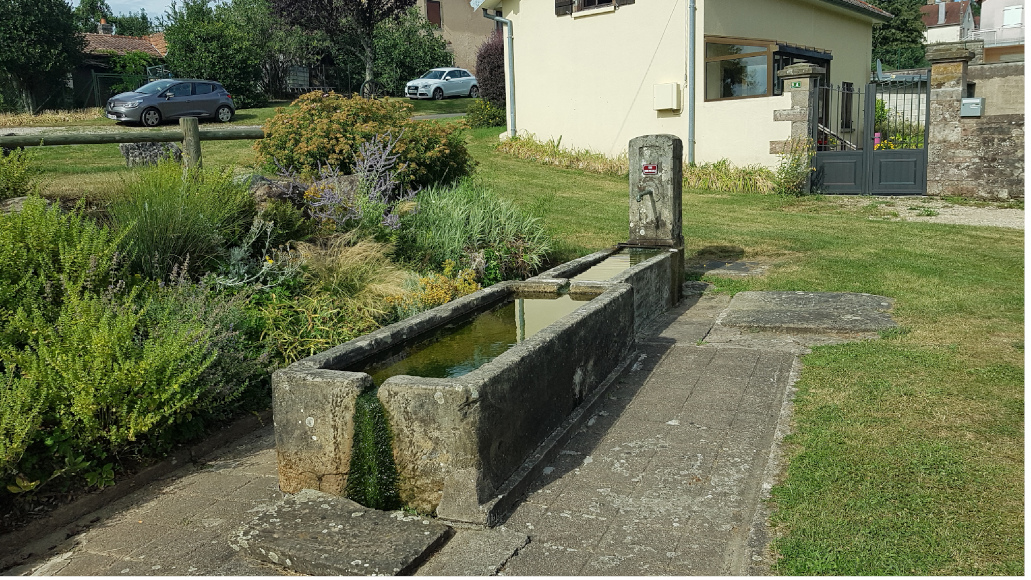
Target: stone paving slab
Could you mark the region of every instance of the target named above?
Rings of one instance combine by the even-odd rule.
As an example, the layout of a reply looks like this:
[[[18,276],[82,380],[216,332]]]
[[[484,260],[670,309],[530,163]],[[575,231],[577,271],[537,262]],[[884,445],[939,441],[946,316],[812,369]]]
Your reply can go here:
[[[256,559],[269,562],[303,574],[316,575],[410,575],[424,560],[447,542],[453,533],[450,527],[430,518],[406,515],[402,512],[386,512],[364,507],[352,500],[322,492],[305,489],[282,500],[262,513],[232,536],[230,545]]]
[[[445,546],[413,575],[420,576],[493,576],[509,559],[529,542],[529,538],[526,534],[512,530],[503,525],[492,529],[456,529],[456,534]]]
[[[745,291],[735,295],[726,310],[718,320],[718,324],[723,326],[785,331],[858,333],[885,330],[897,326],[888,313],[892,305],[891,299],[870,294],[811,292],[767,292]]]

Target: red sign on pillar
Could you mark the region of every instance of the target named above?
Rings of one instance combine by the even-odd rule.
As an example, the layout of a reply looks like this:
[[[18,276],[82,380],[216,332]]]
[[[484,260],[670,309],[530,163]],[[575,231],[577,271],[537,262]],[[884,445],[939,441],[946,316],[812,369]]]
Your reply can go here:
[[[648,175],[658,175],[658,164],[642,164],[642,174],[647,176]]]

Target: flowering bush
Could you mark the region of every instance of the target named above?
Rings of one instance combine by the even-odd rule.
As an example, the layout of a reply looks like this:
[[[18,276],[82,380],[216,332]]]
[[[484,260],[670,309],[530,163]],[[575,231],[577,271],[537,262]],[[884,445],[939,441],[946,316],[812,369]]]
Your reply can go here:
[[[418,278],[417,286],[408,292],[386,297],[386,303],[395,310],[397,318],[403,319],[422,311],[441,305],[458,298],[479,290],[481,286],[475,281],[475,272],[471,269],[456,271],[456,264],[449,260],[444,263],[443,273],[434,273],[427,276]]]
[[[486,99],[476,99],[467,111],[466,120],[470,127],[474,128],[502,126],[506,125],[505,115],[506,111],[504,105],[500,107],[496,106]]]
[[[334,93],[311,92],[298,98],[294,103],[298,108],[289,111],[281,109],[265,125],[265,138],[255,143],[258,160],[270,168],[277,165],[297,172],[306,177],[316,176],[322,167],[327,166],[344,174],[352,174],[360,147],[364,143],[386,134],[399,136],[391,152],[397,156],[396,179],[403,187],[424,186],[443,181],[452,181],[468,174],[473,166],[458,126],[410,120],[412,106],[402,101],[381,99],[376,100],[347,97]]]

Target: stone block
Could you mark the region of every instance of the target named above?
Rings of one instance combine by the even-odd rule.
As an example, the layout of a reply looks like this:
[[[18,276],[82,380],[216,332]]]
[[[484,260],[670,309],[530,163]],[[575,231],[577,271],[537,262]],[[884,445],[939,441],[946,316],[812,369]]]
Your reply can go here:
[[[127,167],[155,165],[159,162],[170,160],[180,164],[182,160],[182,151],[178,144],[169,142],[167,143],[123,143],[119,145],[120,152],[126,160]]]
[[[372,388],[371,378],[368,374],[319,369],[297,369],[290,367],[278,371],[272,376],[274,417],[280,488],[287,493],[295,493],[303,489],[313,489],[339,495],[346,489],[354,427],[355,402],[361,391]]]
[[[808,122],[809,118],[809,112],[807,108],[793,108],[789,109],[774,110],[774,121],[793,121]]]
[[[638,245],[662,245],[680,247],[684,244],[681,227],[683,151],[683,142],[675,135],[643,135],[631,140],[628,148],[630,171],[629,182],[629,234],[628,243]]]
[[[419,516],[412,516],[399,512],[384,512],[364,507],[350,500],[317,491],[305,490],[280,501],[231,536],[230,547],[258,560],[274,564],[296,573],[321,576],[358,575],[411,575],[433,553],[448,542],[454,530],[440,522]]]

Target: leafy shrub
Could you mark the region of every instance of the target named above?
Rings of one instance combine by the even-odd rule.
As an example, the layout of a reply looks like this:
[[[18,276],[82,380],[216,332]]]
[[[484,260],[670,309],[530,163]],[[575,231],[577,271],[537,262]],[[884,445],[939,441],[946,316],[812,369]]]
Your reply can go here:
[[[392,436],[382,404],[373,391],[361,394],[356,400],[353,445],[346,492],[347,497],[362,505],[382,510],[396,510],[403,506],[397,485],[398,476],[392,453]]]
[[[506,112],[504,107],[496,107],[488,100],[480,98],[474,101],[467,111],[466,116],[466,121],[470,127],[476,128],[502,126],[506,126]]]
[[[31,154],[23,150],[14,150],[8,153],[0,151],[0,201],[17,197],[26,196],[35,191],[37,187],[37,180],[38,170],[33,162]]]
[[[304,216],[304,212],[287,200],[277,199],[271,201],[259,210],[258,217],[264,221],[274,225],[270,242],[271,247],[278,247],[290,241],[305,241],[315,234],[317,227],[315,223]]]
[[[65,213],[37,198],[30,198],[19,213],[0,215],[0,443],[0,478],[17,472],[12,491],[29,491],[57,476],[86,472],[87,481],[98,486],[109,484],[114,472],[102,459],[145,447],[168,448],[171,433],[212,414],[221,416],[235,408],[241,392],[267,389],[268,359],[254,344],[258,332],[244,308],[248,295],[224,296],[205,286],[191,284],[180,271],[166,284],[120,279],[118,247],[122,239],[110,229],[93,223],[79,211]]]
[[[387,297],[385,302],[393,308],[397,319],[404,319],[423,311],[443,304],[481,289],[480,285],[475,281],[475,272],[471,269],[462,270],[456,273],[454,261],[445,261],[442,273],[432,273],[424,277],[420,277],[416,280],[407,282],[405,292]]]
[[[196,172],[184,177],[178,164],[162,163],[155,167],[140,170],[128,184],[126,197],[112,203],[109,212],[114,226],[126,233],[124,246],[133,271],[153,279],[161,279],[169,275],[174,268],[188,263],[196,272],[203,273],[215,268],[226,247],[240,240],[246,233],[254,213],[254,201],[246,186],[234,183],[229,170]]]
[[[780,161],[774,176],[775,192],[782,195],[791,195],[798,196],[809,193],[810,177],[813,171],[812,162],[814,151],[812,139],[804,139],[800,138],[791,140],[789,150],[785,153],[780,155]]]
[[[464,181],[456,186],[429,188],[416,195],[417,211],[402,218],[402,227],[398,237],[398,254],[419,269],[438,269],[448,260],[464,268],[473,268],[484,284],[529,275],[541,265],[551,245],[550,239],[543,229],[543,222],[538,218],[524,215],[515,205],[468,181]]]
[[[338,94],[313,92],[299,97],[294,103],[295,109],[281,110],[263,126],[267,137],[254,143],[259,161],[271,169],[277,165],[309,177],[317,175],[321,166],[327,165],[345,174],[351,174],[360,145],[379,136],[393,135],[397,140],[392,152],[398,156],[397,181],[406,187],[419,187],[446,180],[452,181],[468,174],[472,163],[458,126],[410,120],[412,105],[402,101],[361,99],[357,97],[346,98]]]
[[[478,49],[476,61],[476,74],[480,95],[495,107],[504,110],[506,105],[506,89],[504,43],[500,32],[494,31]]]

